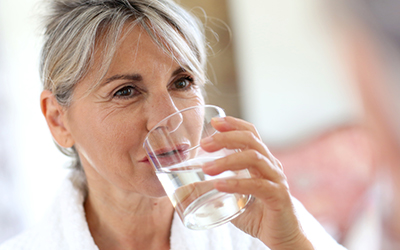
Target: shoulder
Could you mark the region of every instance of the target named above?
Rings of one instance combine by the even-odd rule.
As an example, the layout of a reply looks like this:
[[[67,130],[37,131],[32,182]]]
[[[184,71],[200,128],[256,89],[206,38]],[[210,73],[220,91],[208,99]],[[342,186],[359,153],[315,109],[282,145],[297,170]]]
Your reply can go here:
[[[84,195],[84,191],[78,181],[75,173],[72,173],[61,185],[53,203],[49,210],[47,210],[44,217],[38,224],[19,235],[7,241],[0,246],[0,250],[37,250],[55,250],[53,249],[62,250],[83,249],[98,250],[91,235],[87,224],[83,207]]]
[[[42,230],[38,227],[34,227],[6,241],[0,246],[0,250],[34,250],[59,249],[63,248],[57,244],[55,245],[53,240],[49,242],[47,239],[50,237],[54,237],[54,235],[49,235],[47,230]]]
[[[27,236],[27,232],[26,232],[6,241],[2,244],[0,246],[0,250],[18,250],[27,249],[27,243],[31,237],[29,236]],[[32,238],[34,238],[33,236]]]
[[[27,229],[20,234],[6,241],[0,246],[0,250],[40,250],[47,250],[54,249],[61,250],[66,249],[65,239],[66,233],[66,227],[64,219],[62,218],[65,214],[64,209],[61,208],[62,204],[56,204],[60,202],[55,202],[54,202],[52,206],[47,210],[44,217],[32,227]],[[56,201],[60,198],[61,197],[57,197]]]
[[[29,236],[25,236],[26,233],[22,234],[21,234],[13,238],[8,240],[2,244],[0,246],[0,250],[18,250],[27,249],[27,243]]]

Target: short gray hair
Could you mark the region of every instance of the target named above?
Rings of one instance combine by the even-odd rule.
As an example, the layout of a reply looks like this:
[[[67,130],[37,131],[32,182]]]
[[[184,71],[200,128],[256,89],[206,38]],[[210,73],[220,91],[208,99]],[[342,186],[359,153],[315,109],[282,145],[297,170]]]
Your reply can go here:
[[[99,76],[98,83],[107,71],[117,47],[117,41],[122,33],[124,27],[132,28],[136,25],[141,25],[152,38],[165,52],[169,54],[187,71],[194,75],[200,85],[206,82],[205,70],[206,66],[206,47],[203,27],[200,21],[193,15],[175,3],[171,0],[49,0],[49,13],[45,18],[45,41],[42,51],[40,67],[40,71],[44,89],[49,90],[53,93],[60,105],[68,107],[71,102],[75,85],[85,77],[93,63],[94,50],[99,41],[101,35],[103,61]],[[58,147],[63,153],[74,158],[73,167],[81,169],[78,155],[75,148],[67,149]]]

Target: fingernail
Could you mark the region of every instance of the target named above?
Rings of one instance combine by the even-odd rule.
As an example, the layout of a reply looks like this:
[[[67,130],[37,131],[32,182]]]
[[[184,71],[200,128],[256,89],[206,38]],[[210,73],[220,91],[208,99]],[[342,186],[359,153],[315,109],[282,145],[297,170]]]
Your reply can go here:
[[[219,128],[223,128],[225,130],[230,130],[234,129],[234,126],[227,121],[226,117],[216,117],[212,118],[213,125],[215,126],[215,125],[219,127]]]
[[[213,121],[217,123],[225,123],[226,121],[225,122],[225,117],[216,117],[212,118]]]
[[[204,138],[201,140],[201,144],[205,145],[209,144],[213,142],[213,138],[211,136],[209,137]]]

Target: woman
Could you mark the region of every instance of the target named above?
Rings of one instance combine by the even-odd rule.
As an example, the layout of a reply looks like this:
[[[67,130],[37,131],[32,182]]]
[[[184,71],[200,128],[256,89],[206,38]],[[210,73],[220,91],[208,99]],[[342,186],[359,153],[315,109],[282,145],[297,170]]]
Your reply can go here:
[[[41,68],[44,90],[41,95],[41,108],[55,141],[61,149],[75,158],[74,170],[60,191],[60,196],[42,224],[5,244],[2,249],[266,249],[342,249],[319,225],[290,194],[280,163],[271,155],[252,124],[231,117],[218,121],[214,125],[221,133],[202,143],[204,149],[211,151],[224,147],[242,149],[242,151],[203,167],[204,172],[214,175],[226,170],[248,168],[253,175],[252,179],[217,183],[216,188],[221,191],[255,195],[256,199],[246,212],[233,221],[235,227],[229,224],[207,231],[192,231],[183,227],[158,181],[142,147],[143,140],[150,129],[164,117],[183,108],[205,103],[201,91],[206,81],[204,71],[206,62],[204,36],[199,24],[191,15],[170,0],[52,0],[52,14],[47,18],[45,43],[43,51]]]

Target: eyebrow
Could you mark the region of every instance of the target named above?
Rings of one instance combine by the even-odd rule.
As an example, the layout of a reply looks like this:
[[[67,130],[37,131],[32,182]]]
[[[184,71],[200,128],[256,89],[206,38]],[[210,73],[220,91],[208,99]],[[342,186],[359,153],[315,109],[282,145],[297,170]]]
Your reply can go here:
[[[111,82],[117,80],[125,80],[138,81],[142,81],[142,76],[139,74],[125,74],[121,75],[119,74],[110,77],[106,79],[106,81],[102,84],[103,86],[106,85]]]
[[[143,77],[139,74],[118,74],[108,78],[101,84],[102,86],[106,85],[111,82],[117,80],[125,80],[138,81],[142,81],[143,79]],[[182,67],[180,67],[174,71],[171,76],[174,76],[187,71]]]
[[[172,74],[172,76],[174,76],[187,71],[184,69],[186,68],[180,67],[179,68],[175,70]]]

